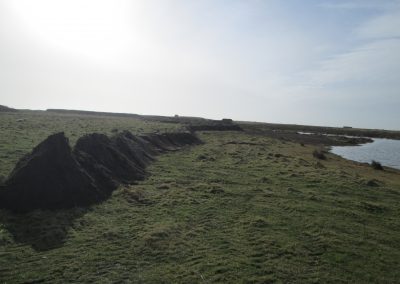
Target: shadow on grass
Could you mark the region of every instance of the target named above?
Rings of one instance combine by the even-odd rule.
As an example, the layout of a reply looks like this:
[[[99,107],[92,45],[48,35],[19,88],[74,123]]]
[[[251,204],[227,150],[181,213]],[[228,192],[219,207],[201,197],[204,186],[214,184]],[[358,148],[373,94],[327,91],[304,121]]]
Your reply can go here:
[[[0,222],[11,235],[15,242],[30,245],[35,251],[45,251],[57,248],[63,245],[67,236],[69,229],[81,225],[76,219],[83,216],[89,209],[83,208],[74,208],[72,209],[56,211],[42,210],[37,210],[29,213],[19,214],[4,210],[0,210]]]

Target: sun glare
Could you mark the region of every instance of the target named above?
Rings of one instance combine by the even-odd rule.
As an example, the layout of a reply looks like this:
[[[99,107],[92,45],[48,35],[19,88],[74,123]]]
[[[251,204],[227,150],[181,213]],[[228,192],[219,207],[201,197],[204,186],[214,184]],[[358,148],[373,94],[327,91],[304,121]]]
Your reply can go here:
[[[65,52],[73,53],[98,59],[114,58],[120,55],[128,48],[131,40],[135,36],[132,23],[139,16],[138,7],[133,7],[132,3],[128,1],[73,0],[65,1],[41,0],[33,1],[29,0],[8,1],[8,7],[15,16],[19,20],[21,28],[25,31],[33,35],[41,44],[45,43]]]

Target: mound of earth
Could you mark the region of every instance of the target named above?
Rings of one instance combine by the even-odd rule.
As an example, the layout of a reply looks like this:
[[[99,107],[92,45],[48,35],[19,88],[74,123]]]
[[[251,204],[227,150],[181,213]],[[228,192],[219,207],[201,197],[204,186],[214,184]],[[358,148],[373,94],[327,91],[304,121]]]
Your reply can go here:
[[[158,153],[162,153],[168,151],[172,151],[177,150],[181,147],[187,145],[194,145],[202,142],[194,135],[190,133],[185,132],[183,133],[172,133],[156,134],[152,134],[140,137],[147,142],[149,146],[154,152]]]
[[[44,141],[34,148],[32,152],[20,160],[0,190],[0,206],[16,211],[28,211],[39,208],[44,209],[51,209],[68,208],[76,206],[86,206],[105,199],[121,184],[128,184],[146,178],[146,167],[154,160],[156,155],[168,151],[175,151],[186,145],[194,145],[202,143],[197,137],[190,133],[178,133],[152,134],[144,136],[135,136],[126,131],[110,138],[105,135],[95,133],[83,136],[78,140],[74,149],[72,150],[64,133],[58,133],[50,136]]]
[[[47,139],[34,148],[32,152],[23,157],[16,165],[6,182],[0,196],[0,206],[17,211],[28,211],[37,208],[50,208],[48,209],[63,208],[84,205],[99,199],[100,193],[95,186],[92,178],[77,162],[73,155],[67,139],[63,133],[58,133],[48,137]]]
[[[78,161],[97,182],[97,186],[107,193],[113,190],[121,183],[127,184],[144,178],[145,174],[145,167],[142,163],[138,163],[130,146],[131,146],[125,137],[118,135],[117,137],[110,139],[106,135],[94,133],[81,137],[77,142],[74,151]]]
[[[243,130],[238,124],[223,122],[216,122],[212,123],[194,125],[189,125],[188,128],[191,131],[243,131]]]

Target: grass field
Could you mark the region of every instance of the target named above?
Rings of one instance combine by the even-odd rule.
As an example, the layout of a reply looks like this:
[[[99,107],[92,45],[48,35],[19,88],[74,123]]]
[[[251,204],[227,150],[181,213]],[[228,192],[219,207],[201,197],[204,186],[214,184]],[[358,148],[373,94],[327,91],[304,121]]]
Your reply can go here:
[[[316,147],[239,132],[200,132],[199,137],[206,143],[161,156],[148,168],[151,177],[135,185],[121,187],[105,202],[85,209],[79,208],[55,212],[39,210],[29,214],[17,215],[0,210],[0,282],[9,283],[37,282],[56,283],[80,282],[93,283],[366,283],[397,283],[400,276],[400,172],[393,170],[377,171],[368,166],[350,162],[328,153],[326,161],[315,159],[312,154]],[[179,125],[158,123],[132,119],[91,117],[26,113],[23,122],[16,121],[22,114],[1,114],[0,144],[1,174],[5,176],[20,157],[52,132],[65,131],[73,143],[82,134],[95,131],[111,134],[114,129],[128,129],[136,133],[180,129]]]

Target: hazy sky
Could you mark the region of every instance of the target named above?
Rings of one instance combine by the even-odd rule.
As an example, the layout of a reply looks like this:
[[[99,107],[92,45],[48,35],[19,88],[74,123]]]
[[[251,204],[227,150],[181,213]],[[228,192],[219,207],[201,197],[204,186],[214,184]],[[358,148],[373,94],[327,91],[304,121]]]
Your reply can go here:
[[[242,120],[340,126],[347,125],[372,128],[400,129],[400,0],[350,0],[346,1],[334,0],[258,0],[158,0],[129,1],[119,0],[0,0],[0,103],[11,107],[36,109],[57,108],[78,109],[146,114],[199,116],[219,119],[225,117]]]

